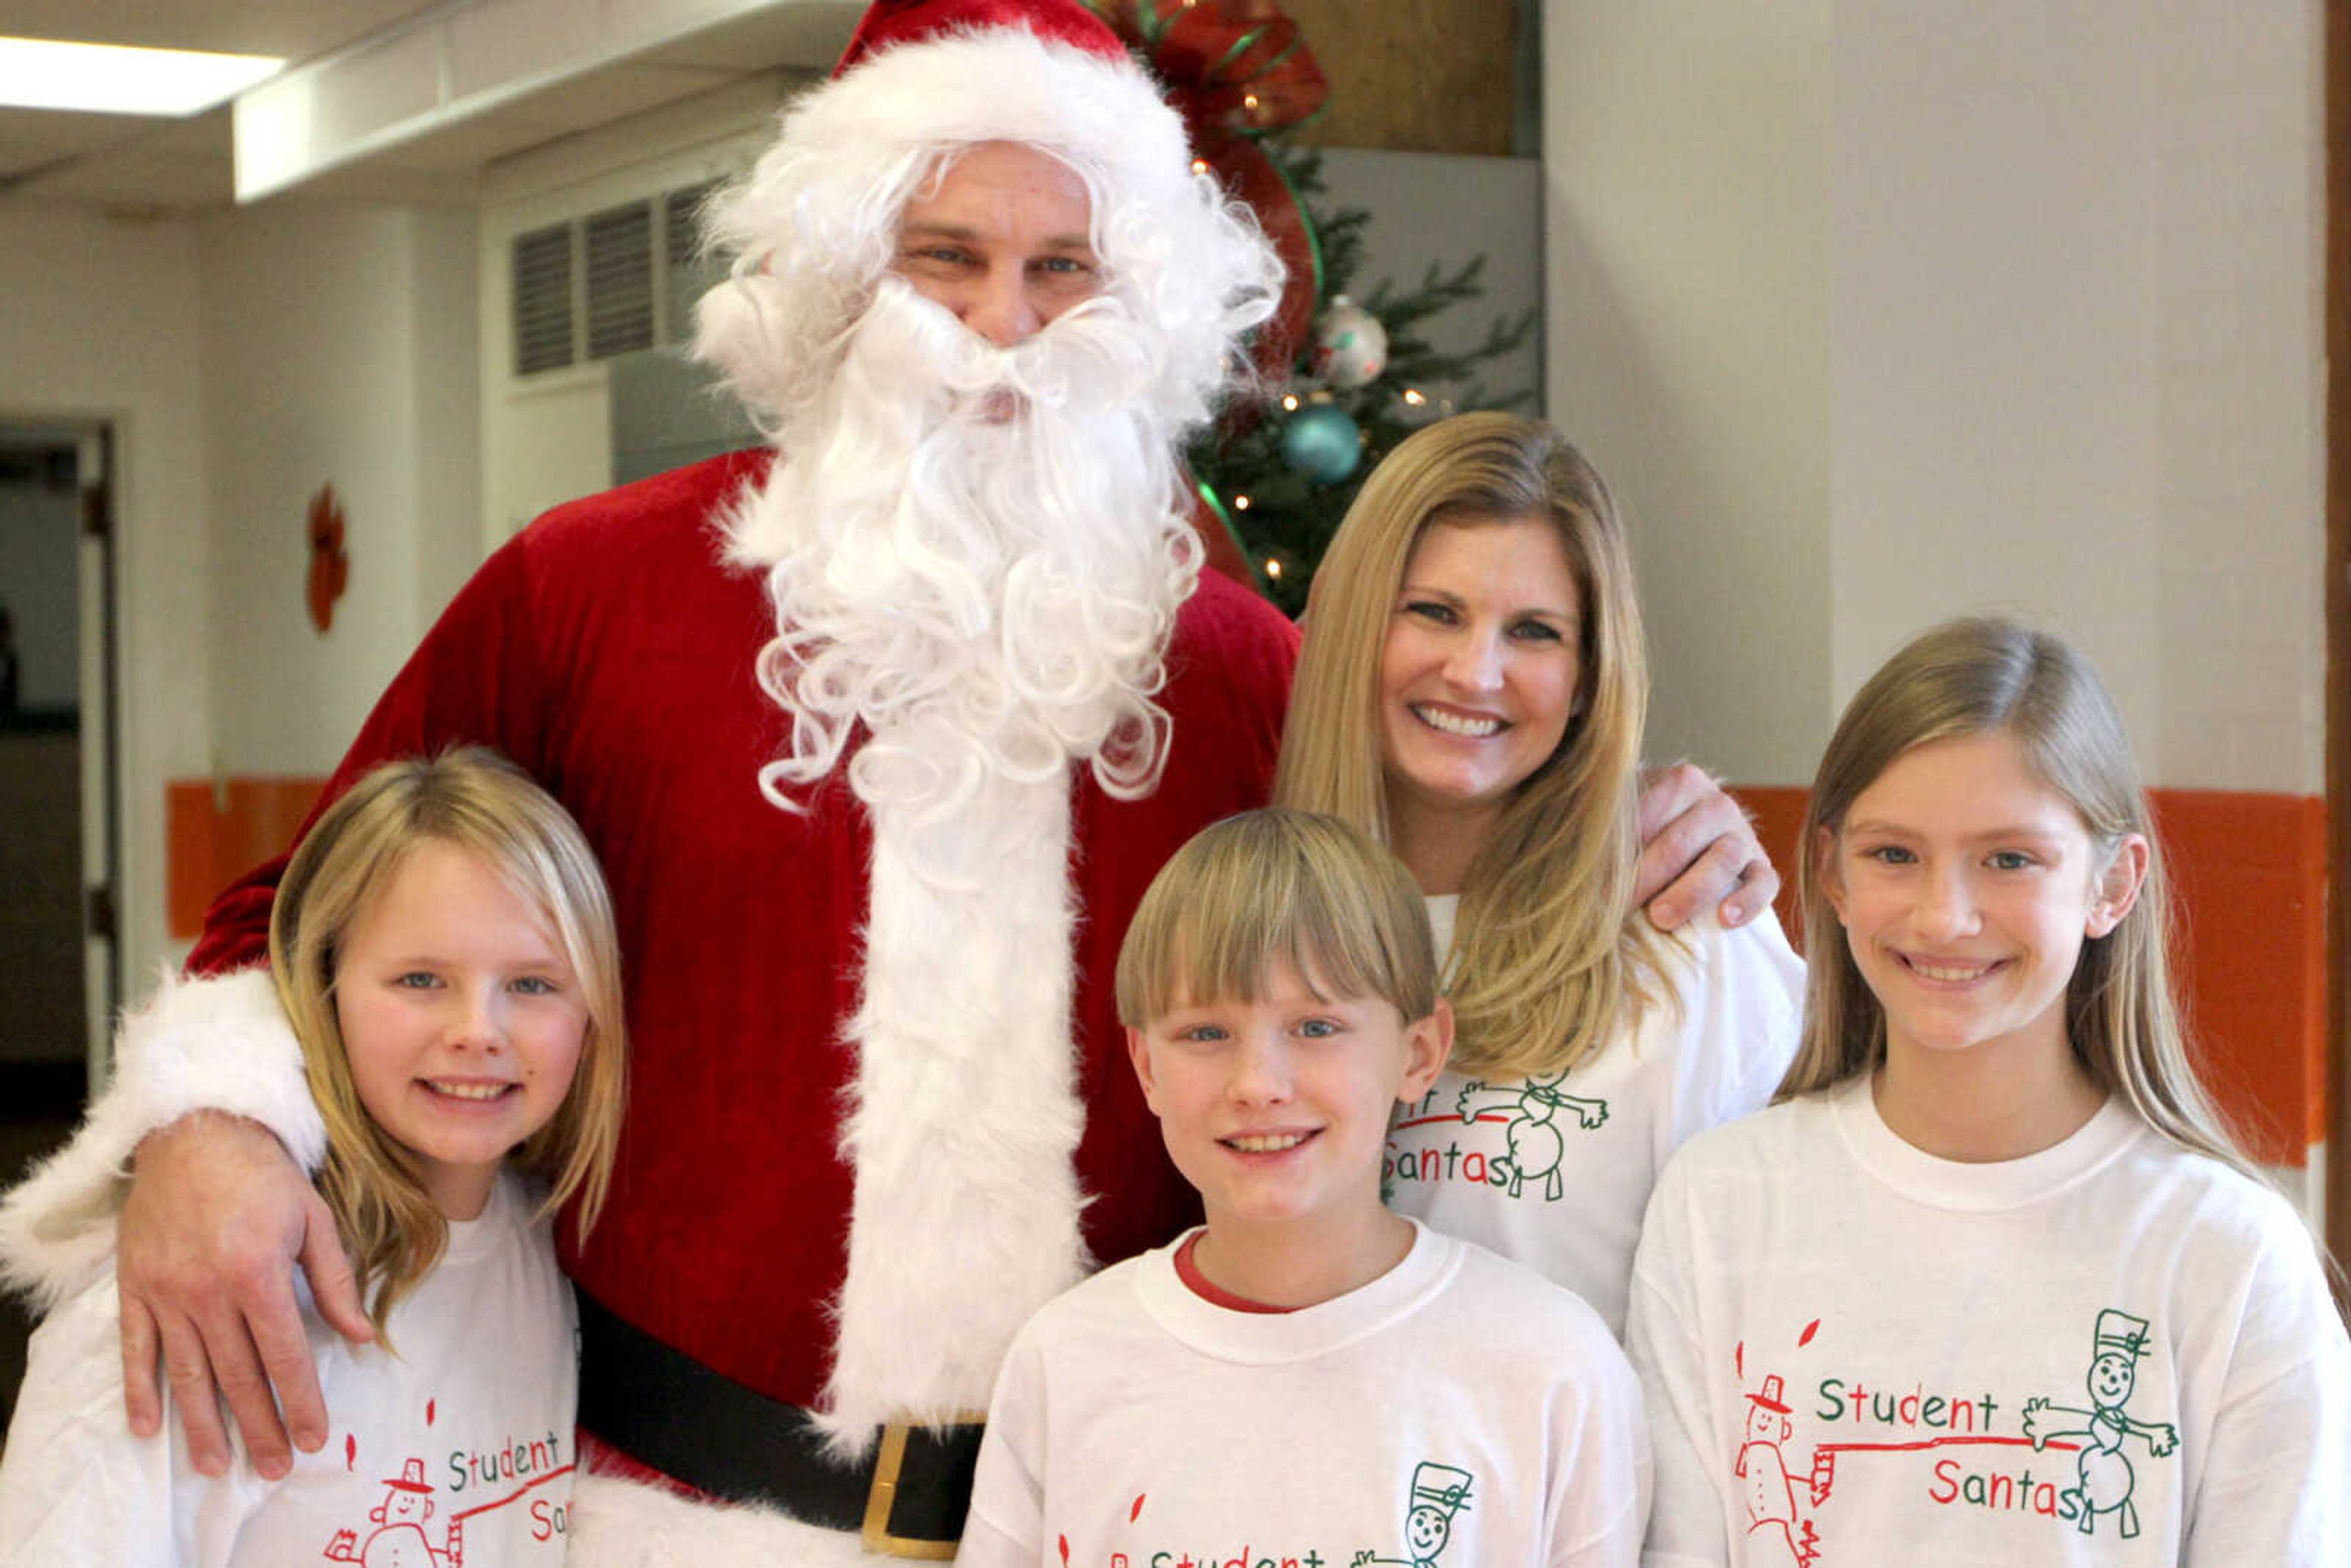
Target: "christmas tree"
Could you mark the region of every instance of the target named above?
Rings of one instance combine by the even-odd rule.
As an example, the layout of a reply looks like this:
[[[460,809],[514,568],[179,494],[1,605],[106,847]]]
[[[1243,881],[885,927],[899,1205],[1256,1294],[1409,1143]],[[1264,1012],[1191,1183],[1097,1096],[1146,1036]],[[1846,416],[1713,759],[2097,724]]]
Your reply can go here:
[[[1476,378],[1480,366],[1520,347],[1536,329],[1536,311],[1491,321],[1482,340],[1464,352],[1442,353],[1421,336],[1422,324],[1444,310],[1482,298],[1483,256],[1473,256],[1450,271],[1433,265],[1414,287],[1381,279],[1367,293],[1356,294],[1366,211],[1324,208],[1319,152],[1276,144],[1267,149],[1299,197],[1320,249],[1322,265],[1311,331],[1290,362],[1287,377],[1203,434],[1186,455],[1192,472],[1237,538],[1268,595],[1292,615],[1302,610],[1311,576],[1332,533],[1373,466],[1413,430],[1457,410],[1518,407],[1532,402],[1531,388],[1496,393]]]
[[[1302,610],[1315,566],[1366,475],[1411,430],[1458,409],[1511,407],[1531,402],[1531,388],[1496,394],[1476,380],[1478,367],[1522,345],[1535,330],[1536,312],[1492,322],[1481,341],[1462,353],[1440,353],[1420,333],[1428,319],[1482,296],[1483,257],[1428,269],[1415,287],[1384,280],[1355,293],[1368,212],[1329,208],[1318,153],[1288,140],[1322,109],[1328,87],[1296,26],[1271,0],[1086,0],[1115,27],[1160,81],[1191,131],[1197,167],[1250,207],[1290,273],[1279,312],[1259,331],[1254,350],[1259,391],[1238,402],[1186,452],[1194,477],[1262,590],[1290,614]]]

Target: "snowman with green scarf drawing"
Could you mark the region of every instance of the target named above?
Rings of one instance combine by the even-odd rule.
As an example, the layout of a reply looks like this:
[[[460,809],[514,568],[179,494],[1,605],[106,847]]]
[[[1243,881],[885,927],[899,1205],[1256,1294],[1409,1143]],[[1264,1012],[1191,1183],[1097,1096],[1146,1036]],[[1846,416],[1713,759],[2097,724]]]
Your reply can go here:
[[[2111,1307],[2101,1311],[2096,1321],[2093,1360],[2085,1381],[2094,1406],[2088,1410],[2055,1406],[2044,1397],[2029,1398],[2024,1407],[2024,1430],[2037,1452],[2053,1438],[2074,1437],[2087,1439],[2077,1455],[2077,1485],[2062,1495],[2077,1504],[2079,1531],[2092,1534],[2100,1513],[2116,1512],[2121,1538],[2131,1539],[2140,1529],[2132,1498],[2136,1476],[2124,1449],[2126,1437],[2142,1438],[2153,1458],[2167,1457],[2176,1449],[2179,1437],[2173,1425],[2135,1421],[2123,1409],[2135,1389],[2137,1360],[2147,1354],[2148,1322]]]
[[[1492,1184],[1507,1186],[1510,1197],[1520,1198],[1529,1177],[1542,1178],[1545,1200],[1558,1202],[1564,1194],[1560,1167],[1566,1147],[1556,1116],[1562,1109],[1571,1109],[1583,1130],[1596,1129],[1605,1122],[1608,1109],[1605,1101],[1564,1093],[1560,1087],[1567,1074],[1564,1069],[1550,1074],[1532,1076],[1514,1084],[1491,1085],[1476,1079],[1463,1084],[1457,1109],[1464,1124],[1474,1124],[1484,1111],[1496,1108],[1515,1113],[1504,1130],[1510,1153],[1489,1163]]]

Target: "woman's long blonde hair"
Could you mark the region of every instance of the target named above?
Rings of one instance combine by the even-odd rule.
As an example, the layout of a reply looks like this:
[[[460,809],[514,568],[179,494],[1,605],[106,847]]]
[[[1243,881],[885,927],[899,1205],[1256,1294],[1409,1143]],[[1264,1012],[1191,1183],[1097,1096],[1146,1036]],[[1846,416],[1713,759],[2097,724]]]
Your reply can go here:
[[[1813,788],[1796,870],[1807,956],[1808,990],[1802,1041],[1776,1098],[1818,1092],[1876,1070],[1886,1051],[1885,1011],[1860,975],[1827,888],[1827,860],[1850,804],[1903,754],[1934,741],[1999,732],[2014,737],[2034,777],[2068,801],[2085,824],[2097,855],[2110,856],[2126,835],[2138,834],[2148,843],[2148,866],[2136,901],[2113,932],[2085,941],[2065,994],[2065,1021],[2074,1056],[2096,1088],[2120,1096],[2143,1120],[2172,1142],[2256,1176],[2199,1079],[2169,980],[2170,896],[2163,857],[2119,712],[2094,670],[2077,652],[2054,636],[2001,619],[1950,621],[1920,635],[1895,654],[1855,695],[1828,743]]]
[[[443,841],[474,856],[538,909],[579,981],[588,1020],[572,1085],[552,1118],[519,1147],[514,1162],[549,1184],[545,1214],[577,1197],[579,1234],[585,1239],[607,1194],[624,1101],[626,1042],[618,946],[610,899],[594,853],[565,809],[511,764],[487,750],[467,747],[431,758],[389,762],[364,776],[314,824],[296,851],[277,888],[271,921],[270,958],[276,988],[304,1055],[308,1086],[325,1122],[329,1152],[319,1180],[380,1334],[393,1306],[430,1272],[446,1243],[446,1222],[423,1189],[408,1155],[365,1113],[350,1066],[334,1002],[338,963],[348,934],[421,842]]]
[[[1465,1073],[1520,1077],[1568,1070],[1604,1045],[1624,1010],[1656,998],[1660,938],[1631,905],[1637,851],[1636,777],[1648,692],[1645,643],[1631,559],[1613,498],[1599,474],[1558,430],[1538,420],[1476,413],[1437,423],[1399,444],[1371,476],[1327,550],[1312,588],[1274,792],[1278,803],[1333,814],[1391,843],[1378,706],[1381,659],[1412,551],[1428,526],[1542,518],[1557,528],[1581,594],[1582,705],[1552,757],[1520,787],[1467,872],[1447,974],[1457,1029],[1453,1066]]]

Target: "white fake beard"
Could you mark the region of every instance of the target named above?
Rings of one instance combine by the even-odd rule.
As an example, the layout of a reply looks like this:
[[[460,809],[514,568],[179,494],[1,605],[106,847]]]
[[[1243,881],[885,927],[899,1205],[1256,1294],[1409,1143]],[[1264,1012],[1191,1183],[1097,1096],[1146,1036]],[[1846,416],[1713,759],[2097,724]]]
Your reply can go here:
[[[782,452],[766,485],[734,518],[737,554],[767,564],[780,630],[760,656],[762,684],[793,718],[790,751],[762,771],[762,786],[783,805],[830,774],[864,727],[847,774],[872,822],[873,843],[860,1007],[843,1030],[859,1056],[841,1134],[854,1194],[833,1361],[820,1418],[836,1452],[863,1451],[880,1422],[984,1411],[1002,1354],[1027,1316],[1089,1270],[1073,1157],[1082,1126],[1071,1022],[1071,764],[1086,760],[1108,792],[1132,797],[1155,786],[1168,738],[1157,693],[1165,639],[1197,576],[1200,547],[1177,501],[1168,418],[1144,400],[1157,373],[1149,340],[1110,300],[1091,301],[1009,351],[990,345],[893,277],[843,348],[831,399],[778,438]]]
[[[778,462],[733,525],[737,555],[768,566],[779,631],[760,657],[761,683],[793,718],[790,747],[761,778],[781,804],[832,771],[862,723],[870,736],[850,761],[850,782],[868,806],[896,802],[929,823],[960,816],[984,779],[1044,779],[1083,759],[1114,797],[1144,795],[1155,784],[1165,745],[1166,716],[1155,703],[1165,641],[1199,571],[1200,544],[1183,511],[1167,416],[1145,401],[1159,374],[1151,336],[1107,297],[1087,302],[1008,350],[988,343],[894,275],[885,275],[831,376],[835,393],[778,435]]]

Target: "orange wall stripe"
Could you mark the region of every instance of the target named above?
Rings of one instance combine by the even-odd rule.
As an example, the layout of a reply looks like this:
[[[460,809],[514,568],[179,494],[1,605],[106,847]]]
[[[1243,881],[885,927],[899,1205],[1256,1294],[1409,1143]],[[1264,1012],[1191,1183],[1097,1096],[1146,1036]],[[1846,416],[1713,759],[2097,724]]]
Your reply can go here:
[[[2212,1085],[2255,1158],[2265,1164],[2299,1166],[2325,1131],[2325,809],[2317,796],[2158,789],[2149,792],[2170,862],[2181,917],[2179,985]],[[211,779],[179,779],[167,782],[168,919],[172,938],[194,938],[210,900],[234,878],[286,848],[324,786],[322,777],[240,777],[226,784],[226,810],[217,810]],[[1801,936],[1792,897],[1795,856],[1808,791],[1799,786],[1734,786],[1784,879],[1778,912],[1792,939]]]
[[[190,940],[200,935],[205,908],[232,880],[286,850],[327,782],[322,777],[238,777],[228,779],[218,796],[210,779],[172,779],[166,781],[167,928],[173,940]]]
[[[2325,805],[2319,796],[2158,789],[2149,793],[2172,874],[2179,920],[2177,981],[2210,1085],[2253,1158],[2266,1165],[2300,1166],[2325,1131]],[[1784,881],[1777,908],[1792,940],[1800,936],[1792,893],[1795,857],[1809,791],[1798,786],[1734,786]]]

